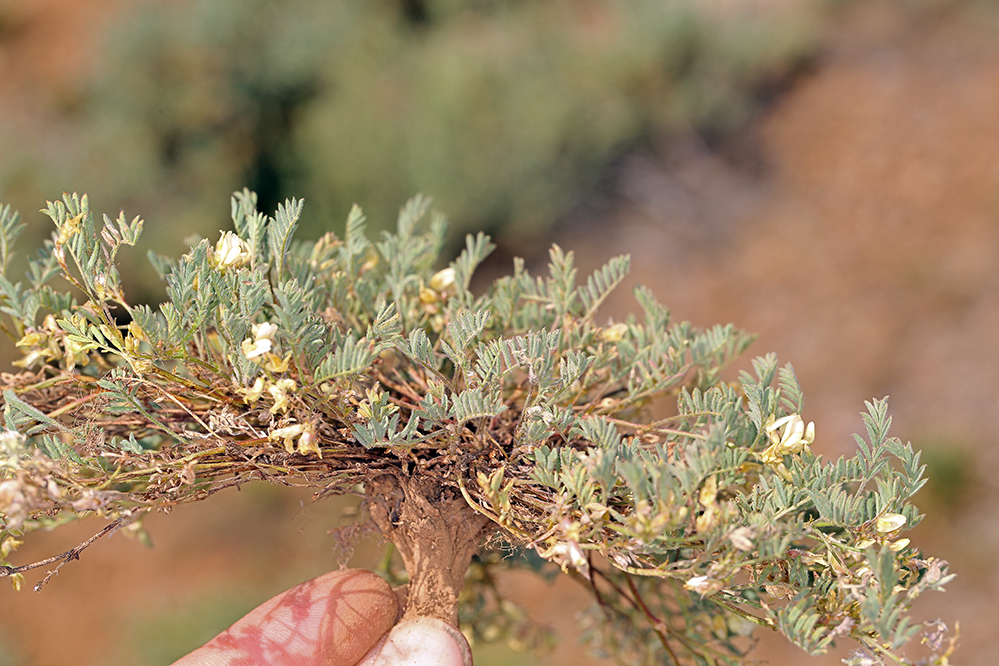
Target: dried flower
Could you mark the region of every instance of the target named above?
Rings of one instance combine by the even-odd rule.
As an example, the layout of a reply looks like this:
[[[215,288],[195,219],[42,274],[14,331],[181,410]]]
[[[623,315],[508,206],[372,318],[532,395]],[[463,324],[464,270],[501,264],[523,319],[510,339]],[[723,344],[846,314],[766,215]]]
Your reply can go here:
[[[132,369],[141,377],[151,372],[155,369],[155,365],[151,360],[140,358],[135,359],[129,359]]]
[[[274,404],[270,409],[271,414],[275,414],[279,411],[286,412],[290,406],[288,400],[288,391],[294,391],[297,387],[296,381],[286,378],[269,385],[268,390],[274,400]]]
[[[295,453],[294,439],[302,434],[306,427],[300,423],[296,423],[272,430],[268,434],[268,439],[272,441],[284,440],[284,447],[288,453]]]
[[[728,536],[729,539],[736,548],[741,551],[746,552],[752,551],[754,546],[753,539],[755,533],[753,529],[748,527],[739,527],[731,532]]]
[[[68,242],[73,236],[79,232],[81,223],[86,214],[82,212],[71,218],[67,218],[59,227],[59,233],[55,240],[55,245],[60,246]]]
[[[724,588],[724,582],[705,575],[696,576],[688,580],[683,586],[687,589],[696,592],[702,596],[710,596],[718,592]]]

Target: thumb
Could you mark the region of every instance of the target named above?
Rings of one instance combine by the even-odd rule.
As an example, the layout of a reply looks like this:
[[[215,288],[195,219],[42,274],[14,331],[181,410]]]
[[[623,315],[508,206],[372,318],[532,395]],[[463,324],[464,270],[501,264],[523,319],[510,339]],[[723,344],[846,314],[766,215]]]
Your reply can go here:
[[[356,666],[472,666],[472,657],[470,648],[465,638],[458,629],[439,619],[428,617],[420,617],[409,620],[405,620],[394,626],[382,641],[376,644]]]

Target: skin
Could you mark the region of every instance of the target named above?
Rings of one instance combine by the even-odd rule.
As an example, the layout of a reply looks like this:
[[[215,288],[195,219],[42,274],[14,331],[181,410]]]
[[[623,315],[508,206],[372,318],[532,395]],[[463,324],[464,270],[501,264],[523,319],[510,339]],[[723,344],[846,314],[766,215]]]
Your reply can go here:
[[[401,610],[396,596],[386,582],[373,573],[362,570],[344,570],[326,574],[300,584],[262,604],[208,643],[176,662],[174,666],[422,666],[471,666],[471,655],[466,641],[457,629],[437,619],[422,617],[397,623]]]

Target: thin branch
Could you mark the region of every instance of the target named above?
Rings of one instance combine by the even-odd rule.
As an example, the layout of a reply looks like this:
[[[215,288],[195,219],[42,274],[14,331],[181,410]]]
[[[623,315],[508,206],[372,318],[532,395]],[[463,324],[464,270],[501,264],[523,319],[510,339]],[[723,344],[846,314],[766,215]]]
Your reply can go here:
[[[52,570],[38,583],[34,587],[34,591],[38,592],[61,568],[67,562],[79,559],[80,553],[101,538],[115,532],[129,517],[119,517],[85,541],[65,552],[33,563],[14,567],[7,565],[0,565],[0,577],[6,577],[49,565],[55,562],[60,563]]]
[[[666,623],[655,616],[647,606],[635,584],[632,576],[625,574],[628,585],[634,599],[637,603],[652,625],[653,629],[659,637],[664,647],[671,657],[676,665],[679,666],[680,662],[677,656],[669,644],[666,635],[670,630]]]

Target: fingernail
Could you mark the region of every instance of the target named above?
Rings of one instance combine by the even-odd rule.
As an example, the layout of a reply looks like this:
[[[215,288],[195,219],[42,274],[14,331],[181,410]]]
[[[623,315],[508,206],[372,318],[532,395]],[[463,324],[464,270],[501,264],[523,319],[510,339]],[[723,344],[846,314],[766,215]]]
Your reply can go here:
[[[392,629],[386,641],[380,648],[376,664],[391,664],[404,663],[408,666],[472,666],[472,657],[470,648],[464,636],[458,629],[447,623],[435,618],[421,617],[401,622]]]

